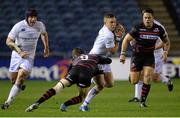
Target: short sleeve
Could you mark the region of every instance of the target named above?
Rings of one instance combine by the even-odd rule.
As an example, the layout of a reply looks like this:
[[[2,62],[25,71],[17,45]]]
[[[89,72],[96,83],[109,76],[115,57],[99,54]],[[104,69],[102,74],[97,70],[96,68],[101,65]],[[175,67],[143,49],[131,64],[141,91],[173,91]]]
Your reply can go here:
[[[134,25],[129,33],[135,40],[138,35],[138,29],[136,25],[135,26]]]
[[[167,33],[165,29],[162,27],[160,27],[160,38],[164,43],[165,38],[167,37]]]
[[[18,24],[15,24],[9,33],[8,36],[9,37],[13,40],[15,41],[15,40],[18,35],[19,30],[20,28]]]
[[[45,23],[40,22],[41,33],[46,33],[46,28],[44,24]]]

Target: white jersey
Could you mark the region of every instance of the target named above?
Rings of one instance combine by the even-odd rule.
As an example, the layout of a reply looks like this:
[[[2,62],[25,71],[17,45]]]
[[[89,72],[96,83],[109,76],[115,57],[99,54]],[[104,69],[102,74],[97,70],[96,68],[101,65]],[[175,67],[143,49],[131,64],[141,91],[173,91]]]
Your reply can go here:
[[[163,54],[163,48],[159,48],[161,49],[157,49],[154,51],[155,63],[155,67],[154,72],[160,74],[162,73],[162,69],[164,62],[162,58]],[[155,20],[154,19],[154,23],[161,26],[165,31],[166,36],[168,37],[168,35],[164,26],[159,22]],[[156,45],[160,45],[162,42],[161,38],[160,40],[159,38],[156,43]]]
[[[168,36],[167,32],[165,28],[161,23],[156,20],[154,20],[154,23],[161,26],[164,30],[167,37],[168,37]],[[163,51],[163,48],[159,48],[161,49],[156,49],[154,52],[155,55],[159,55],[157,54],[162,55]],[[156,45],[158,45],[162,43],[162,42],[159,38],[156,43]]]
[[[96,54],[104,56],[107,56],[109,52],[108,52],[107,48],[113,48],[115,46],[114,39],[114,35],[112,31],[111,31],[104,25],[100,30],[98,34],[98,36],[97,36],[92,49],[91,48],[90,54]],[[111,72],[111,69],[110,64],[98,64],[99,69],[104,71],[105,72]]]
[[[90,54],[97,54],[106,56],[108,53],[107,47],[108,48],[113,48],[115,46],[114,39],[114,35],[112,31],[111,31],[104,25],[100,30],[98,34],[98,36],[97,36],[92,49],[91,48]]]
[[[40,36],[40,34],[46,32],[46,30],[44,24],[42,22],[38,21],[31,27],[32,26],[29,26],[26,20],[23,20],[15,24],[11,31],[9,32],[8,37],[9,37],[14,40],[17,45],[22,51],[26,51],[31,55],[28,57],[33,59],[35,55],[36,48],[38,40]],[[13,51],[12,53],[12,57],[18,54],[16,53],[18,52]]]

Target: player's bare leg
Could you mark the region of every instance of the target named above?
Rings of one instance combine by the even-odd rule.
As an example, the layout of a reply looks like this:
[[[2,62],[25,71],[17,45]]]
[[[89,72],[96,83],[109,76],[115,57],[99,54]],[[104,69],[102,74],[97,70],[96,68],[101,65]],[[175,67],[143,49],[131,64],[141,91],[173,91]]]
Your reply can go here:
[[[114,85],[113,75],[112,72],[108,72],[104,73],[105,87],[110,88],[112,88]]]
[[[92,100],[99,92],[103,90],[105,84],[104,79],[104,75],[99,75],[95,77],[94,78],[95,83],[96,81],[96,85],[92,88],[91,89],[88,93],[83,103],[80,107],[80,111],[88,111],[88,105]]]
[[[168,89],[168,91],[171,91],[169,92],[173,91],[173,83],[171,79],[169,77],[162,74],[156,73],[154,73],[153,76],[153,81],[158,82],[160,81],[166,85],[167,85]]]
[[[17,78],[11,89],[8,97],[4,104],[1,106],[1,109],[7,109],[13,101],[18,93],[19,93],[24,82],[27,77],[28,77],[29,74],[30,73],[23,69],[20,69],[17,75]],[[15,76],[14,72],[13,75],[14,76]]]
[[[143,72],[139,73],[138,76],[139,80],[138,83],[135,84],[135,94],[133,98],[128,101],[129,102],[139,102],[141,97],[141,92],[143,84],[143,82],[142,77],[143,79],[142,75],[143,77]]]
[[[12,72],[11,75],[11,79],[10,79],[13,86],[15,83],[17,78],[18,72]],[[26,87],[26,85],[24,83],[21,87],[21,91],[22,89],[24,91]]]

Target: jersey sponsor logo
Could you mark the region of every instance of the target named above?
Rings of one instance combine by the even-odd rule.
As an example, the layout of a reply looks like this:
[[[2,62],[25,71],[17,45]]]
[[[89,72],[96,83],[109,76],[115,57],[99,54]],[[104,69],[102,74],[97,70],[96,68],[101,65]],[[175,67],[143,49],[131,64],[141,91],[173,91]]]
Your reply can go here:
[[[141,33],[140,38],[145,39],[150,39],[155,40],[159,39],[159,36],[151,35],[142,34]]]
[[[146,29],[142,28],[144,29],[140,28],[139,30],[142,31],[146,31]]]
[[[20,37],[21,39],[26,40],[34,40],[39,39],[35,37],[33,38],[28,38]]]

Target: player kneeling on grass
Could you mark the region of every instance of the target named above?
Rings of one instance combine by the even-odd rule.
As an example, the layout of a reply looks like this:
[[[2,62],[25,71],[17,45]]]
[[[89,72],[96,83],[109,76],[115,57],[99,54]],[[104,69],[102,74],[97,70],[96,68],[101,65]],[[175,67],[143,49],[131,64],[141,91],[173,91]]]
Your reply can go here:
[[[39,105],[47,100],[62,90],[66,87],[68,87],[74,84],[77,84],[80,95],[77,99],[78,100],[81,102],[83,98],[81,97],[86,95],[88,87],[91,85],[91,79],[92,77],[97,75],[102,74],[102,71],[98,69],[97,63],[98,64],[109,64],[113,61],[110,58],[92,54],[85,55],[83,50],[79,48],[75,48],[72,50],[72,54],[73,60],[66,77],[64,78],[66,79],[61,79],[55,86],[47,91],[34,103],[25,110],[26,112],[30,112],[38,108]],[[63,110],[66,111],[67,107],[65,105]]]

